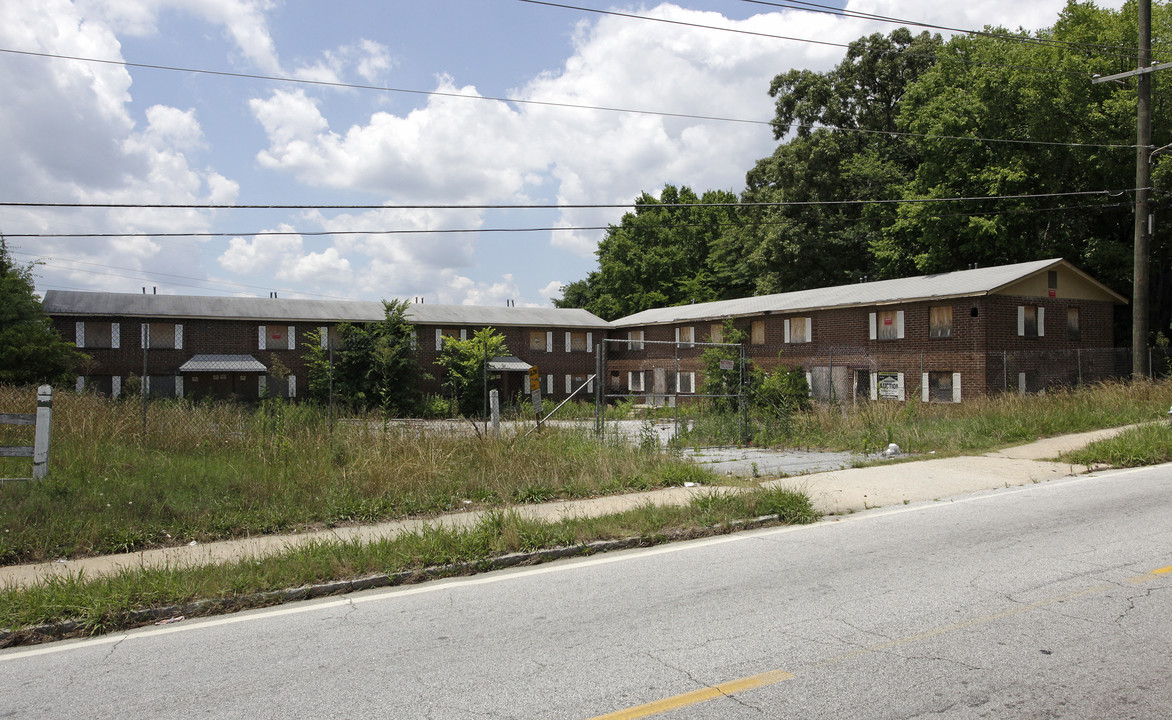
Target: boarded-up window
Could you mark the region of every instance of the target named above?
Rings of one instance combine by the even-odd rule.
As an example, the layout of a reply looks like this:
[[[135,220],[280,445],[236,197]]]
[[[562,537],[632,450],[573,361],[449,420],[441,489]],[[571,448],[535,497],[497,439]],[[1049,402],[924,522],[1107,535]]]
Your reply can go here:
[[[1037,306],[1019,306],[1019,334],[1026,337],[1035,337],[1039,336],[1038,327],[1038,310]]]
[[[571,352],[587,352],[587,333],[583,332],[570,332],[570,346],[569,348]]]
[[[694,327],[690,326],[677,328],[677,342],[686,347],[689,347],[694,344],[695,338]]]
[[[710,324],[709,341],[712,343],[724,343],[723,334],[723,326],[719,324]]]
[[[112,343],[112,324],[109,322],[92,322],[88,321],[84,323],[84,347],[89,348],[111,348],[115,346]]]
[[[787,322],[789,330],[788,335],[788,342],[793,343],[803,343],[810,342],[810,323],[809,318],[803,317],[790,318]]]
[[[695,393],[695,372],[682,372],[677,375],[677,392],[683,394]]]
[[[645,338],[643,330],[628,331],[628,350],[644,350],[644,340]]]
[[[765,344],[765,325],[764,320],[753,320],[751,326],[751,343],[755,345],[761,345]]]
[[[928,400],[936,402],[953,402],[953,372],[946,372],[928,371]]]
[[[950,306],[936,306],[930,308],[930,337],[937,338],[942,338],[951,337],[952,333],[952,324],[953,308]]]
[[[529,336],[529,350],[534,351],[542,352],[546,351],[546,332],[542,331],[530,331]]]
[[[891,310],[881,311],[877,313],[877,326],[876,331],[878,340],[893,340],[899,337],[897,320],[898,321],[897,311]]]
[[[628,373],[628,386],[630,391],[636,392],[640,392],[644,391],[644,371],[632,371]]]
[[[172,323],[149,323],[149,348],[156,349],[176,349],[176,326]]]
[[[1070,340],[1081,340],[1081,333],[1079,321],[1079,308],[1068,308],[1067,313],[1067,322],[1068,336]]]

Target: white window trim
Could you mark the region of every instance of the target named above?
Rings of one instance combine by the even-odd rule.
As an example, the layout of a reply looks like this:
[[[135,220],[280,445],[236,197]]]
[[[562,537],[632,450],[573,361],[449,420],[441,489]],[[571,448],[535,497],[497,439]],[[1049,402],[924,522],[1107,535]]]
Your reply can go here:
[[[443,335],[442,328],[436,328],[435,333],[435,346],[437,352],[442,351],[443,347]]]
[[[295,326],[291,325],[287,327],[287,335],[288,339],[287,344],[287,350],[296,350],[296,330]]]
[[[323,349],[328,349],[328,338],[329,330],[328,326],[319,326],[318,330],[319,334],[320,348]]]
[[[85,388],[85,380],[84,376],[76,376],[75,383],[75,392],[79,394],[83,393]]]
[[[869,312],[869,340],[877,340],[877,312]]]
[[[179,375],[175,377],[175,397],[180,398],[184,397],[184,393],[183,376]]]
[[[553,353],[553,331],[546,331],[546,353]],[[552,384],[551,384],[549,392],[552,393]]]
[[[1045,337],[1045,308],[1039,305],[1037,308],[1037,328],[1038,332],[1037,337]]]
[[[75,346],[81,348],[85,348],[85,325],[84,321],[75,321]]]
[[[905,314],[903,310],[899,310],[896,314],[897,335],[897,339],[905,339]]]
[[[565,331],[565,352],[570,354],[572,346],[572,333],[569,331]]]
[[[180,350],[183,349],[183,324],[175,324],[175,340],[174,349]]]
[[[552,396],[554,393],[554,374],[547,374],[546,379],[546,393]]]
[[[258,350],[266,350],[267,334],[267,327],[264,325],[258,325]]]
[[[921,375],[921,401],[925,403],[931,402],[930,401],[929,373],[924,371]]]
[[[118,398],[121,394],[121,386],[122,376],[112,376],[111,381],[112,387],[111,394],[114,399]]]
[[[813,396],[813,391],[812,372],[808,370],[805,374],[807,384],[808,394],[809,398]]]
[[[899,393],[899,401],[906,401],[906,396],[905,377],[904,373],[897,373]]]
[[[120,349],[120,323],[111,323],[111,349]]]
[[[467,336],[467,329],[465,328],[461,328],[460,331],[459,336],[461,341],[465,341],[468,339]]]
[[[565,385],[566,389],[565,391],[568,396],[573,390],[572,383],[572,375],[567,374],[565,377]]]
[[[586,332],[586,349],[588,353],[593,352],[592,332]]]
[[[1018,385],[1019,395],[1023,396],[1027,394],[1026,385],[1026,372],[1018,372]]]
[[[790,319],[786,318],[784,321],[784,343],[789,345],[791,334]]]
[[[643,371],[628,371],[628,389],[632,392],[644,392],[645,383]]]
[[[961,382],[961,373],[955,372],[953,376],[952,394],[954,403],[959,403],[962,401]]]
[[[878,372],[870,372],[870,399],[876,401],[878,400]]]
[[[149,347],[150,333],[150,328],[149,323],[140,323],[140,349],[146,349]]]
[[[267,387],[267,376],[263,373],[258,376],[258,396],[263,398]]]
[[[296,375],[290,374],[287,378],[287,386],[288,398],[296,398]]]

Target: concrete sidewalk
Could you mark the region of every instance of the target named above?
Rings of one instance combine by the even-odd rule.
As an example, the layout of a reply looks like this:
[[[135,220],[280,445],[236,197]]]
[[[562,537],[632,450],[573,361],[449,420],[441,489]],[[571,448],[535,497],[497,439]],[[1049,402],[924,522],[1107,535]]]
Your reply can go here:
[[[1118,434],[1124,427],[1046,439],[980,456],[920,460],[841,470],[763,481],[762,486],[789,486],[806,491],[821,514],[839,514],[1048,480],[1088,472],[1088,467],[1046,461],[1094,441]],[[25,586],[41,582],[50,576],[81,573],[88,579],[136,567],[179,567],[265,556],[310,542],[343,540],[372,541],[427,526],[468,527],[476,524],[484,513],[473,511],[422,519],[413,519],[287,535],[274,535],[37,564],[0,567],[0,587]],[[592,517],[624,511],[645,504],[684,505],[699,493],[738,492],[738,487],[674,487],[634,494],[519,506],[513,509],[523,516],[554,521],[569,517]]]

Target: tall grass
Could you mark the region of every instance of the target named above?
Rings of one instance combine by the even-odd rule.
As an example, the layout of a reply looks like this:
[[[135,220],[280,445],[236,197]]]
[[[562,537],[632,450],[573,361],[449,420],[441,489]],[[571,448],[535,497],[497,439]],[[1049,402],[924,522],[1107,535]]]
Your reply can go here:
[[[677,459],[616,443],[600,443],[584,433],[548,429],[527,438],[463,436],[422,427],[391,425],[376,415],[337,424],[331,436],[326,413],[310,405],[267,403],[256,410],[224,403],[149,402],[146,435],[142,434],[141,405],[62,391],[55,397],[50,476],[42,483],[8,483],[0,487],[0,563],[31,562],[78,555],[126,552],[157,546],[438,513],[473,505],[497,505],[596,495],[712,480],[710,472]],[[0,388],[0,407],[18,409],[26,389]]]
[[[470,528],[433,527],[374,542],[320,542],[293,548],[270,557],[194,567],[132,568],[107,577],[87,578],[77,575],[54,577],[36,586],[0,590],[0,628],[16,630],[50,622],[74,621],[80,633],[95,633],[150,622],[134,612],[213,598],[222,603],[205,605],[196,613],[207,614],[278,602],[279,598],[257,596],[258,593],[378,574],[392,574],[463,563],[485,562],[483,569],[492,568],[492,559],[510,553],[583,545],[598,540],[640,538],[642,545],[729,531],[738,519],[770,516],[776,523],[799,524],[813,522],[817,517],[807,496],[789,489],[773,488],[741,493],[700,495],[687,505],[665,507],[646,505],[618,514],[589,518],[568,518],[555,522],[527,519],[514,512],[492,512]],[[476,567],[450,568],[437,574],[470,573]]]

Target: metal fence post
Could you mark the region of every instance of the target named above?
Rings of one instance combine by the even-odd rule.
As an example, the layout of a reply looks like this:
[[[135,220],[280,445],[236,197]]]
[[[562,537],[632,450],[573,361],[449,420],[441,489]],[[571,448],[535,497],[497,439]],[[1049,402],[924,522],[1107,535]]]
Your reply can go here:
[[[52,388],[48,385],[43,385],[38,388],[35,433],[33,451],[33,480],[42,480],[48,472],[52,409]]]

